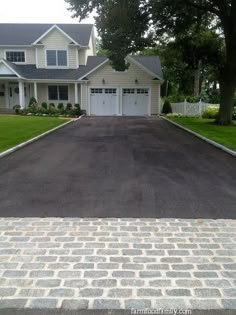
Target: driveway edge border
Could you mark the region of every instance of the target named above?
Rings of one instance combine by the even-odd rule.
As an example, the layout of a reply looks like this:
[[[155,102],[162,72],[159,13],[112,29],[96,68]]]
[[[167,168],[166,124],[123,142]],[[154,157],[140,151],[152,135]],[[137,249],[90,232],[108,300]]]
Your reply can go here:
[[[58,126],[43,133],[22,143],[19,144],[7,150],[0,153],[0,159],[15,152],[16,151],[32,143],[37,141],[46,136],[64,127],[73,122],[80,120],[84,115],[83,115],[76,119],[72,119],[65,123]]]
[[[188,132],[193,135],[208,143],[225,152],[231,155],[231,156],[236,157],[236,152],[218,143],[203,136],[183,126],[178,124],[178,123],[172,121],[165,117],[161,116],[160,116],[163,120],[167,121],[172,124],[187,132]]]

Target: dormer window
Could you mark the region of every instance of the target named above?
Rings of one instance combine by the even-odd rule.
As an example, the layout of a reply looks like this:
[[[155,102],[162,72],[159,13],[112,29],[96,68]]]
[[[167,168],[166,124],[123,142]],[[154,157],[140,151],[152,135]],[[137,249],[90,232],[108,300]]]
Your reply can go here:
[[[25,51],[6,51],[6,60],[10,62],[19,63],[25,63]]]
[[[47,66],[50,67],[67,67],[67,50],[47,50],[46,52],[47,62]]]

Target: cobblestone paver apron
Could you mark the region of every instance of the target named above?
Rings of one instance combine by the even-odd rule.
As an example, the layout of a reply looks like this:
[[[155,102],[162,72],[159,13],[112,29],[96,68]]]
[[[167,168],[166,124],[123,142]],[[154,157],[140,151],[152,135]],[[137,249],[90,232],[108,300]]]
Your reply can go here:
[[[169,219],[108,219],[48,218],[44,219],[36,218],[2,218],[0,222],[0,308],[28,308],[101,309],[163,308],[209,309],[236,309],[236,220],[191,220]]]

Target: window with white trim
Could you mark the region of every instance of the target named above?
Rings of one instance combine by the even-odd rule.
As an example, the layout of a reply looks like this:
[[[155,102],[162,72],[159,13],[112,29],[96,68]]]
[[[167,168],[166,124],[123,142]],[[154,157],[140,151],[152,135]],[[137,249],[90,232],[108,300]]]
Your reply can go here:
[[[47,66],[52,67],[66,67],[67,65],[67,50],[47,50],[46,53],[47,62]]]
[[[23,63],[25,63],[25,51],[6,51],[6,60],[10,62]]]
[[[68,86],[63,86],[51,85],[49,86],[48,87],[48,99],[51,101],[68,101]]]

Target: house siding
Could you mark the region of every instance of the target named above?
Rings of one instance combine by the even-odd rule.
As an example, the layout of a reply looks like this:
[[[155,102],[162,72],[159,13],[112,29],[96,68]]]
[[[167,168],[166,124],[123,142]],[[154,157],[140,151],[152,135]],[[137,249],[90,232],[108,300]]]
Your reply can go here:
[[[38,54],[37,52],[38,58],[38,62],[37,64],[38,68],[45,68],[46,66],[46,50],[49,49],[56,49],[67,50],[68,52],[68,67],[71,68],[76,68],[77,66],[76,58],[77,50],[75,47],[68,46],[71,42],[67,37],[58,30],[54,29],[41,40],[41,41],[44,46],[45,47],[38,47]]]
[[[87,60],[86,55],[86,49],[83,49],[79,50],[79,61],[80,65],[86,65]]]
[[[88,76],[89,81],[88,88],[93,87],[117,87],[121,93],[121,88],[133,88],[146,87],[150,89],[151,97],[151,114],[159,114],[159,99],[160,83],[153,81],[151,76],[137,66],[131,62],[129,69],[125,72],[115,72],[109,64],[104,65],[104,66]],[[88,96],[83,89],[82,96],[82,108],[88,110],[86,106],[88,102],[87,98]],[[135,80],[139,80],[136,85]],[[105,84],[103,84],[103,79],[105,80]]]
[[[93,40],[91,35],[90,39],[89,44],[89,49],[86,49],[85,52],[85,63],[87,60],[88,56],[93,56],[97,54],[94,52],[93,45]]]
[[[0,49],[0,59],[4,59],[6,58],[5,53],[6,50],[16,51],[21,50],[25,51],[26,56],[26,64],[35,64],[36,62],[35,54],[35,50],[34,48],[18,47],[5,47]]]
[[[65,105],[68,103],[72,103],[73,106],[75,102],[75,97],[74,84],[68,84],[64,83],[56,84],[58,83],[47,84],[41,83],[43,84],[38,84],[38,103],[41,104],[42,102],[53,103],[57,106],[59,103],[63,103]],[[68,94],[69,100],[67,101],[54,101],[48,100],[48,85],[68,85],[69,89],[69,93]],[[78,93],[79,99],[80,101],[80,88],[78,88]],[[33,97],[33,85],[31,88],[31,94]]]

